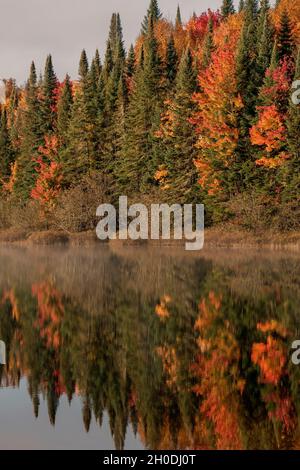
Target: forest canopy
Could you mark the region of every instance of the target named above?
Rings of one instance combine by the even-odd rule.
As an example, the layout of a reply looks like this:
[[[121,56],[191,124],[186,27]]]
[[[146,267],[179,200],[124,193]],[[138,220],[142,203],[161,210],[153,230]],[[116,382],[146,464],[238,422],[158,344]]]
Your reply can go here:
[[[207,224],[229,221],[249,229],[268,227],[291,229],[299,228],[300,140],[300,106],[292,102],[292,85],[300,76],[300,5],[298,0],[278,0],[273,9],[267,0],[242,0],[237,11],[232,0],[223,0],[219,10],[195,14],[184,24],[179,7],[173,22],[164,17],[156,0],[151,0],[136,41],[127,51],[124,46],[121,19],[117,12],[112,15],[105,56],[101,59],[97,49],[91,61],[83,49],[80,57],[77,80],[72,80],[67,74],[63,82],[57,79],[51,55],[47,56],[43,75],[38,78],[34,61],[30,66],[29,76],[25,86],[18,86],[13,78],[5,80],[5,98],[1,106],[0,147],[0,228],[19,226],[34,228],[51,227],[72,231],[83,231],[94,227],[96,207],[103,201],[115,202],[121,193],[141,202],[205,203]]]

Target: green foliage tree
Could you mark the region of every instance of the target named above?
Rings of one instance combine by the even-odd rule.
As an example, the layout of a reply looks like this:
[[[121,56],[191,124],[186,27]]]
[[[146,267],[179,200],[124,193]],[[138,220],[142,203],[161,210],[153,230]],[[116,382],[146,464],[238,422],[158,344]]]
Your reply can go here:
[[[162,14],[159,8],[157,0],[150,0],[150,4],[142,24],[142,34],[146,34],[148,30],[149,20],[150,20],[154,23],[161,19],[162,18]]]
[[[188,48],[183,55],[180,64],[176,81],[175,95],[171,107],[173,118],[171,125],[172,131],[172,135],[165,139],[165,157],[166,167],[168,171],[168,193],[170,200],[175,200],[179,202],[194,202],[199,195],[199,188],[197,185],[197,172],[194,163],[197,153],[195,131],[191,119],[195,110],[195,104],[192,99],[193,95],[197,89],[196,73],[191,52]]]
[[[160,121],[161,101],[161,63],[158,53],[157,43],[154,35],[153,26],[153,22],[150,18],[149,22],[147,36],[145,42],[145,52],[143,55],[143,61],[139,65],[134,78],[134,89],[131,98],[126,119],[126,133],[123,152],[123,161],[120,167],[120,177],[127,185],[129,192],[138,192],[144,190],[153,180],[156,165],[155,146],[155,132],[159,126]]]
[[[270,64],[271,57],[274,40],[274,29],[270,17],[269,11],[270,9],[268,0],[262,0],[259,14],[258,23],[258,62],[259,72],[262,80],[268,67]]]
[[[58,102],[57,111],[57,128],[59,140],[61,145],[63,145],[66,143],[68,130],[71,116],[72,112],[73,98],[72,90],[72,86],[69,75],[66,76],[62,89]]]
[[[23,201],[29,197],[35,181],[36,172],[35,171],[36,163],[35,161],[38,156],[39,147],[44,144],[44,135],[45,125],[43,111],[43,104],[40,100],[38,95],[37,76],[34,62],[32,62],[30,70],[30,75],[26,85],[25,96],[25,107],[22,111],[20,129],[20,151],[17,160],[18,167],[17,178],[15,184],[15,194]]]
[[[288,135],[287,140],[290,157],[287,174],[287,181],[285,191],[285,195],[286,197],[295,201],[299,201],[300,187],[300,170],[299,166],[300,158],[300,104],[294,103],[291,98],[288,114],[287,121]],[[294,75],[295,82],[300,80],[300,48],[298,52],[295,70],[295,77]]]
[[[56,122],[56,109],[55,111],[56,103],[56,97],[55,92],[57,89],[58,83],[57,78],[55,74],[52,62],[52,58],[50,54],[46,59],[45,70],[42,85],[42,110],[43,118],[45,126],[45,134],[50,133],[55,130]]]
[[[173,84],[176,77],[178,65],[178,57],[175,46],[174,37],[172,34],[168,42],[167,46],[166,59],[166,71],[167,85],[171,85]]]
[[[295,44],[294,43],[291,24],[288,12],[286,9],[284,9],[281,16],[280,21],[280,26],[277,39],[279,59],[290,58],[293,56]]]
[[[79,65],[79,69],[78,70],[79,76],[81,79],[85,79],[88,73],[89,69],[89,65],[87,55],[85,50],[83,50],[81,54]]]
[[[181,27],[182,25],[182,19],[181,12],[179,4],[177,8],[176,19],[175,26],[177,27]]]
[[[15,157],[11,142],[8,128],[7,117],[7,110],[3,106],[1,110],[0,135],[0,186],[7,180],[10,174],[10,167],[13,162]]]
[[[235,9],[234,4],[232,0],[223,0],[223,2],[221,8],[221,13],[223,17],[223,18],[227,18],[228,16],[233,14],[235,13]]]

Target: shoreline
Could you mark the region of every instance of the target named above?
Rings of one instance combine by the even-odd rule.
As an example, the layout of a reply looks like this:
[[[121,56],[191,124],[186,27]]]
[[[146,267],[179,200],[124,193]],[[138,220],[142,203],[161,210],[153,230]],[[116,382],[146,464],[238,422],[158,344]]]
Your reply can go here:
[[[91,231],[76,233],[69,233],[61,231],[45,230],[47,231],[37,231],[11,229],[7,230],[0,230],[0,245],[19,246],[44,246],[67,245],[72,247],[104,245],[123,247],[129,246],[152,247],[183,247],[185,240],[150,240],[146,241],[118,240],[100,241],[96,236],[95,231]],[[257,234],[239,229],[229,228],[225,226],[216,226],[205,230],[205,237],[204,248],[237,249],[259,249],[284,250],[300,252],[300,232],[296,231],[278,233],[270,231]]]

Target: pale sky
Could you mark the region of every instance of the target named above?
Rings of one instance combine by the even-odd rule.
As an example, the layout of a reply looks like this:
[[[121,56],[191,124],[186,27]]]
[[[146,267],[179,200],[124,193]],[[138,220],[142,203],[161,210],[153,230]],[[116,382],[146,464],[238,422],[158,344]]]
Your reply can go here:
[[[15,77],[19,83],[24,82],[28,75],[29,66],[32,60],[35,60],[38,72],[44,69],[44,62],[47,54],[52,53],[55,70],[59,78],[63,78],[67,72],[76,79],[80,52],[85,47],[90,58],[98,46],[102,56],[105,48],[110,19],[113,12],[119,12],[121,16],[126,47],[135,40],[140,30],[140,25],[148,7],[150,0],[0,0],[0,15],[1,19],[0,36],[0,78]],[[178,2],[181,8],[183,19],[188,19],[194,11],[198,14],[210,8],[215,9],[219,8],[222,0],[160,0],[159,5],[165,16],[174,19]]]

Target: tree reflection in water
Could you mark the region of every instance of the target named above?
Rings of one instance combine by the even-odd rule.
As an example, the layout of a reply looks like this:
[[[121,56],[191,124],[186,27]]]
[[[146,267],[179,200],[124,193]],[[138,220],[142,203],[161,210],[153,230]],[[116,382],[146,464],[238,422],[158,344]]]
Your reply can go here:
[[[0,369],[2,386],[18,386],[22,377],[26,377],[35,416],[39,414],[40,400],[47,400],[49,419],[54,426],[61,396],[65,394],[70,402],[75,394],[82,400],[82,417],[87,433],[93,416],[101,426],[104,412],[108,412],[111,431],[117,449],[123,449],[127,426],[130,424],[148,449],[247,449],[300,448],[299,417],[300,407],[300,368],[292,364],[290,358],[292,341],[299,338],[300,263],[297,257],[273,253],[263,256],[253,253],[236,256],[229,252],[205,253],[195,256],[178,251],[152,252],[145,249],[117,251],[101,248],[96,250],[86,249],[37,250],[2,249],[0,255],[0,326],[0,336],[6,345],[7,364]]]

